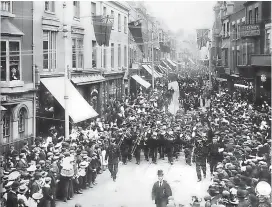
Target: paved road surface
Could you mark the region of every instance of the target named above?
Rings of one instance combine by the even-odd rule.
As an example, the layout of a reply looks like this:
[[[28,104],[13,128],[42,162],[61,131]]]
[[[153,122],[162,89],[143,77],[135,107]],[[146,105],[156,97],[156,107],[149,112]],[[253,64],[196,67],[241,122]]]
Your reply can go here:
[[[167,159],[163,160],[159,160],[157,165],[144,161],[143,154],[141,159],[142,161],[140,165],[135,165],[135,159],[127,165],[120,165],[118,175],[116,182],[113,182],[111,178],[108,170],[99,175],[97,179],[98,184],[94,188],[86,190],[81,195],[77,195],[71,200],[66,203],[60,201],[57,203],[57,207],[74,207],[77,202],[84,207],[154,207],[155,205],[151,198],[151,190],[154,182],[157,181],[157,170],[162,169],[165,174],[165,178],[169,183],[172,189],[174,197],[177,203],[185,204],[185,207],[190,206],[191,196],[195,195],[201,197],[207,194],[206,192],[211,181],[209,176],[204,180],[198,183],[197,180],[195,166],[189,166],[185,164],[183,152],[177,161],[174,162],[174,165],[170,165],[167,161]],[[170,110],[173,114],[178,108],[178,87],[176,82],[170,84],[176,89],[173,100],[170,106]]]

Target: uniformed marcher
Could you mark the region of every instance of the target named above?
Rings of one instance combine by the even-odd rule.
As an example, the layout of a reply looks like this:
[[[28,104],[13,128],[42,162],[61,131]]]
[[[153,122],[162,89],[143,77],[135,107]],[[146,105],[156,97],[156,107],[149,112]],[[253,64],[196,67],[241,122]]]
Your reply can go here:
[[[152,160],[153,163],[156,164],[157,164],[157,160],[158,146],[158,136],[156,131],[154,130],[153,130],[150,141],[150,149]]]

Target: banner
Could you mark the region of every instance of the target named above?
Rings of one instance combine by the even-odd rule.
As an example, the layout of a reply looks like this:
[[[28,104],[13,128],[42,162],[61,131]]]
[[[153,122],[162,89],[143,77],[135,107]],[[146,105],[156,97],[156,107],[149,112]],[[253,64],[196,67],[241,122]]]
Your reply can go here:
[[[132,22],[128,24],[129,29],[134,39],[134,40],[137,44],[140,50],[143,52],[143,46],[144,44],[142,32],[142,25],[140,21],[138,20],[133,22]]]
[[[112,28],[113,23],[112,19],[108,16],[99,15],[97,16],[92,16],[94,31],[96,39],[96,40],[99,46],[105,45],[103,46],[109,46],[109,42]]]
[[[197,34],[197,42],[199,50],[201,50],[202,47],[206,46],[207,42],[210,41],[209,34],[210,30],[208,29],[198,29],[196,30]]]

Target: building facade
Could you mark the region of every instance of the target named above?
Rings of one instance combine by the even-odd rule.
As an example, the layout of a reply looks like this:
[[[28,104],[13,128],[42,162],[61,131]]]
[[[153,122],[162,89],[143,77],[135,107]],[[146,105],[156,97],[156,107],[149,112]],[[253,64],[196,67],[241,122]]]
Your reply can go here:
[[[214,54],[216,58],[214,62],[216,68],[217,76],[223,78],[227,78],[230,91],[234,87],[235,83],[242,83],[246,84],[246,87],[253,87],[254,91],[254,102],[258,103],[262,100],[271,101],[271,87],[271,46],[270,42],[271,36],[271,2],[254,1],[224,2],[217,2],[214,8],[216,19],[215,25],[213,33],[216,38],[215,44],[217,48]],[[221,20],[221,26],[218,22],[218,16]]]
[[[35,44],[34,48],[35,62],[39,69],[41,80],[41,89],[43,86],[43,79],[50,78],[60,77],[67,73],[72,84],[97,113],[102,114],[110,98],[117,99],[121,99],[124,92],[124,82],[123,77],[128,68],[128,13],[129,9],[121,3],[113,1],[109,2],[101,2],[93,1],[91,2],[77,1],[66,2],[62,1],[43,1],[41,2],[33,2],[34,6],[33,12],[34,26],[33,36]],[[44,115],[50,107],[46,106],[40,106],[40,119],[52,118],[61,120],[63,117],[63,109],[61,114],[52,114],[48,117]],[[111,32],[99,31],[99,23],[93,17],[98,17],[103,21],[108,22],[111,27]],[[108,45],[99,45],[97,39],[99,35],[110,36]],[[58,101],[49,96],[53,95],[48,92],[48,98],[43,103],[49,102],[56,110],[59,106]],[[44,91],[40,89],[39,97],[43,96]]]
[[[35,68],[33,65],[33,55],[32,51],[33,37],[32,10],[33,6],[33,2],[21,2],[1,1],[1,77],[0,85],[1,101],[0,144],[0,151],[2,152],[7,150],[10,144],[14,144],[17,148],[21,147],[22,141],[28,141],[30,144],[35,136]]]

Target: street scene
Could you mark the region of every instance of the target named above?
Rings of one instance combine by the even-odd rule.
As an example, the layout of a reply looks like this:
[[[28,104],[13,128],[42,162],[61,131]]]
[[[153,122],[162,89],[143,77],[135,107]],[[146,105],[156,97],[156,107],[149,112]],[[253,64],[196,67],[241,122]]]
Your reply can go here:
[[[177,2],[157,1],[1,1],[1,53],[0,98],[0,207],[156,207],[269,207],[272,203],[271,180],[272,171],[271,158],[271,1],[183,1]]]

